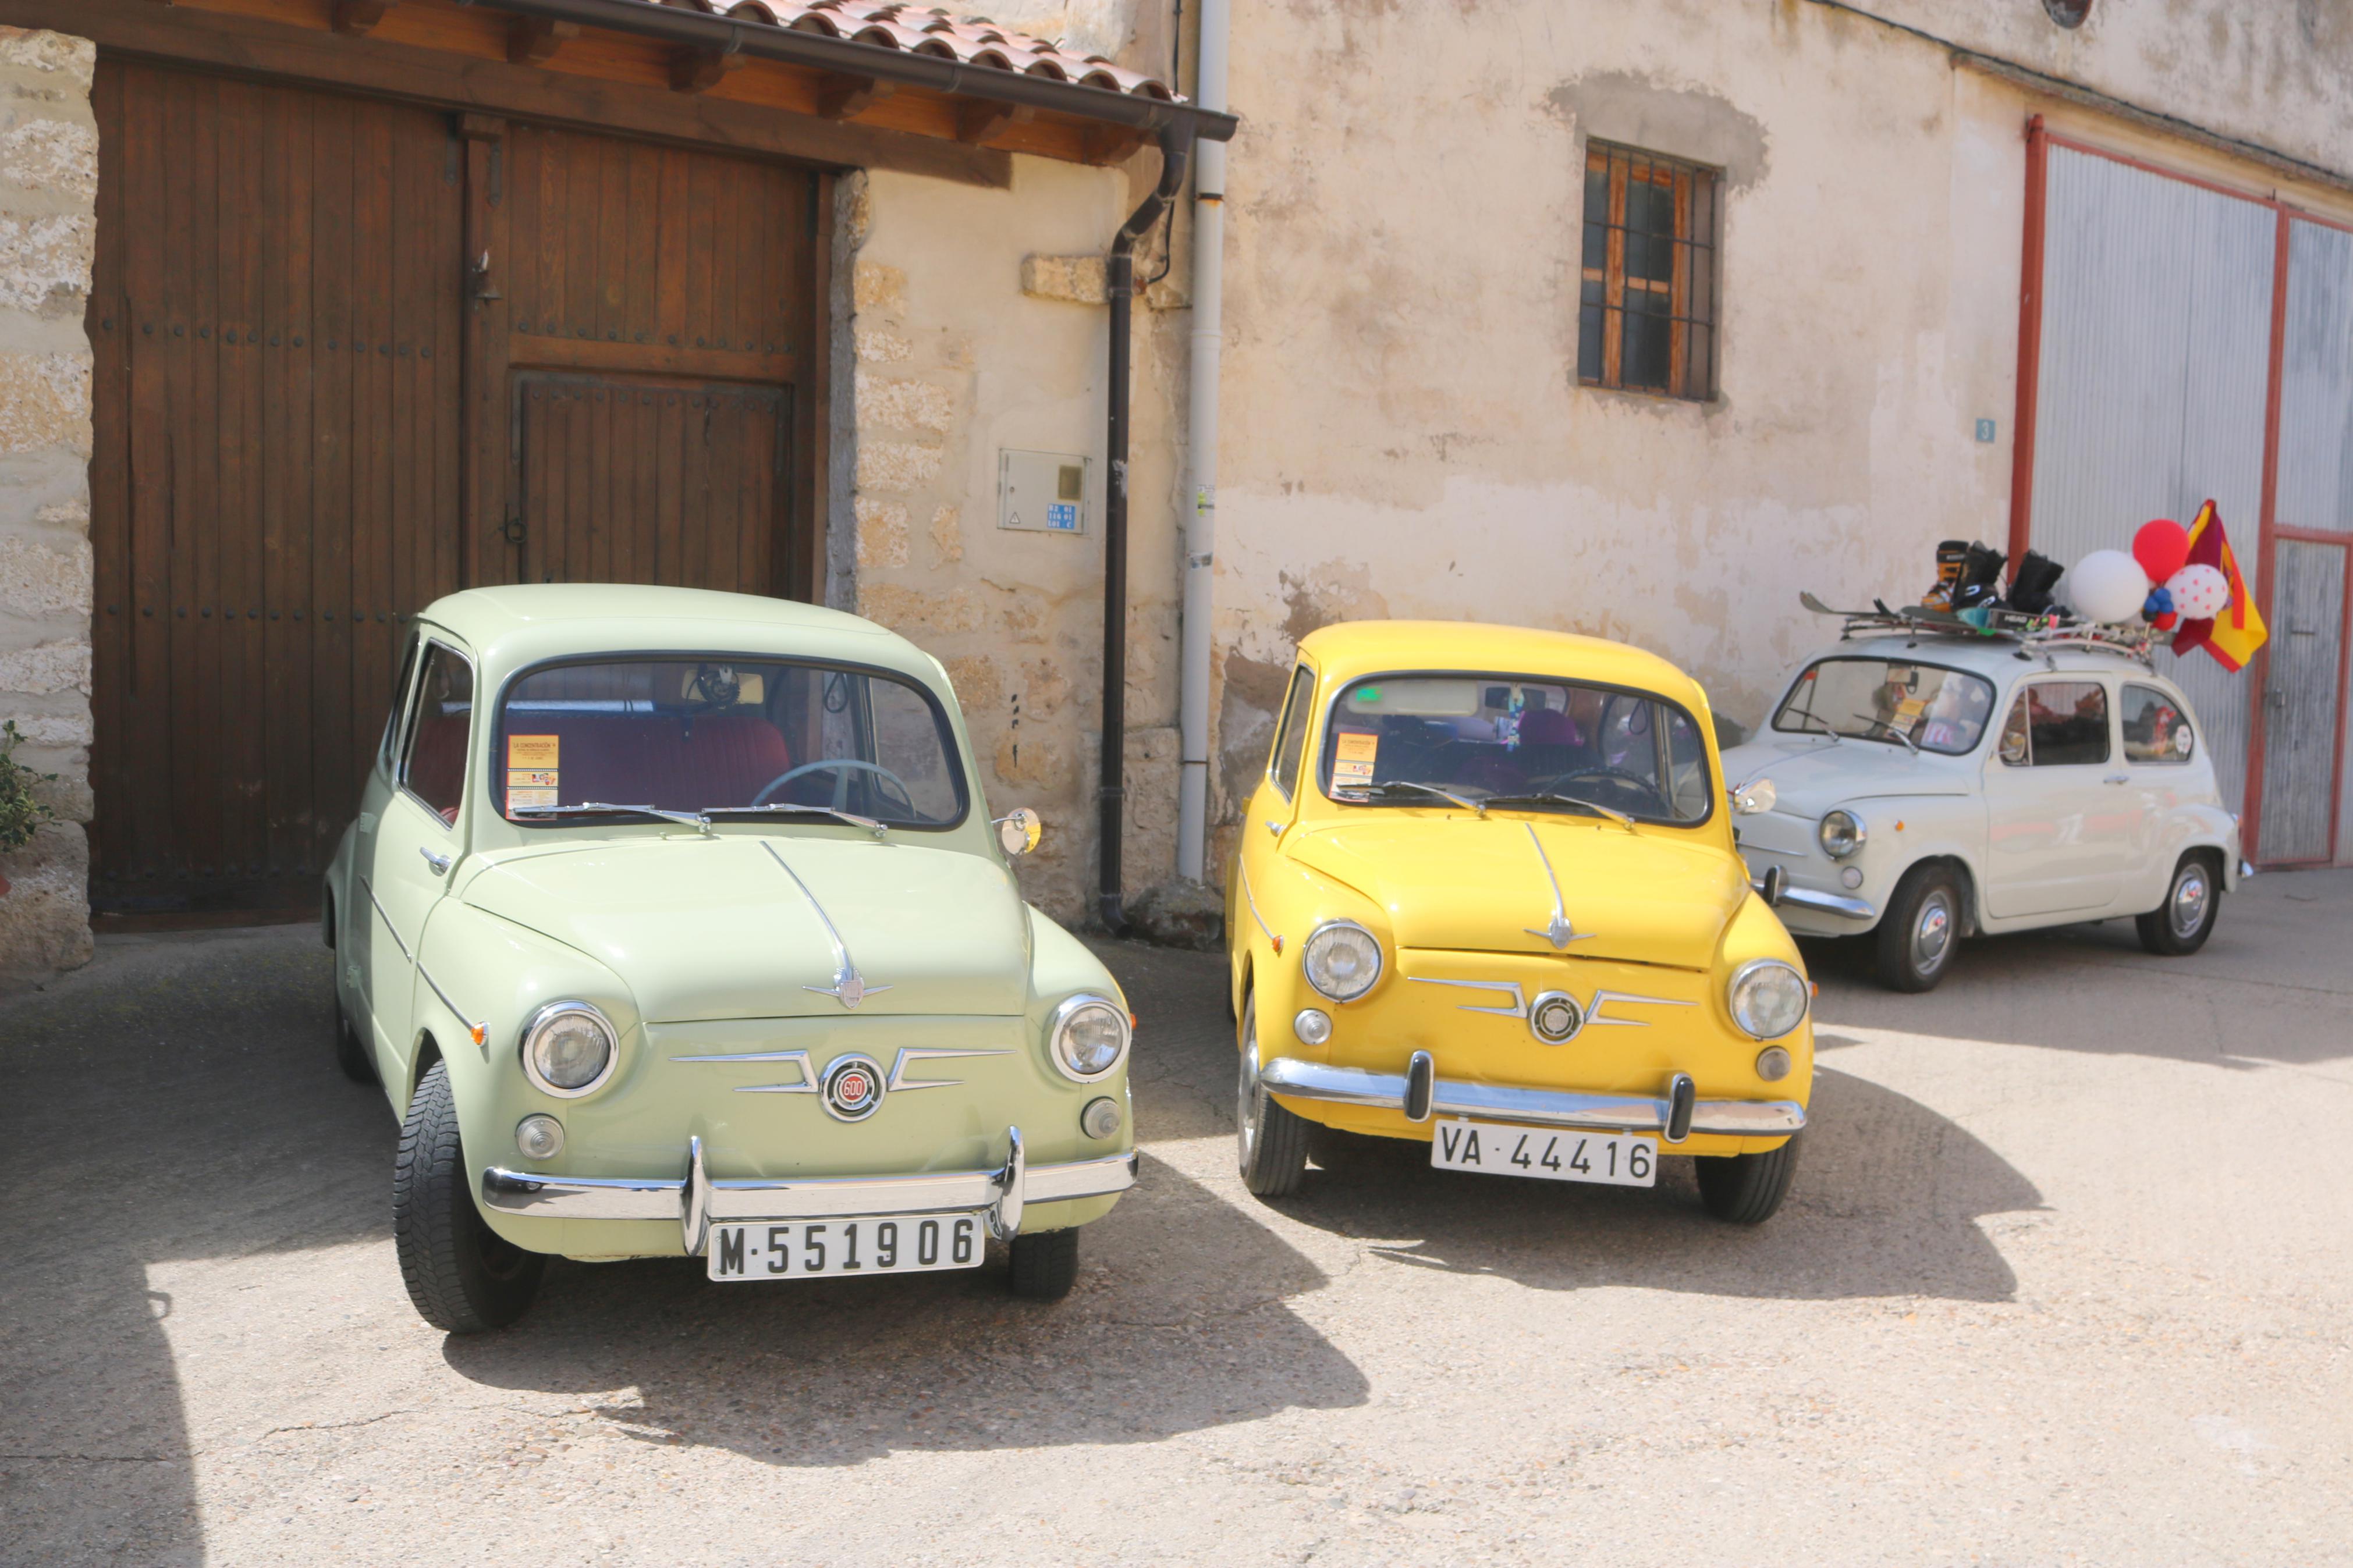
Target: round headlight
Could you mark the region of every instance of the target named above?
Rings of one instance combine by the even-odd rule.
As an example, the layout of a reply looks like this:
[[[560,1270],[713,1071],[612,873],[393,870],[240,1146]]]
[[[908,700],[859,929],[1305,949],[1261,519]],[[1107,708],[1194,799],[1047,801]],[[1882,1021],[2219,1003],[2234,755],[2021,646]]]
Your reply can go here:
[[[525,1076],[542,1091],[561,1098],[576,1098],[596,1089],[609,1078],[617,1062],[617,1034],[599,1010],[586,1002],[569,1001],[551,1004],[539,1010],[523,1032],[521,1055]]]
[[[1728,1004],[1733,1016],[1741,1028],[1757,1039],[1772,1039],[1790,1033],[1805,1019],[1811,994],[1807,981],[1795,968],[1780,961],[1762,958],[1743,965],[1733,976],[1728,988]]]
[[[1310,935],[1302,951],[1303,970],[1310,984],[1320,993],[1336,1002],[1348,1002],[1367,993],[1380,976],[1383,961],[1379,943],[1366,930],[1350,921],[1337,921],[1325,923]]]
[[[1858,816],[1843,809],[1832,810],[1822,818],[1818,830],[1818,839],[1824,851],[1834,858],[1845,858],[1861,847],[1867,837],[1865,826]]]
[[[1078,1082],[1095,1082],[1113,1071],[1124,1059],[1131,1039],[1128,1016],[1116,1004],[1103,997],[1083,994],[1070,998],[1058,1009],[1050,1030],[1050,1052],[1056,1066],[1067,1077]]]

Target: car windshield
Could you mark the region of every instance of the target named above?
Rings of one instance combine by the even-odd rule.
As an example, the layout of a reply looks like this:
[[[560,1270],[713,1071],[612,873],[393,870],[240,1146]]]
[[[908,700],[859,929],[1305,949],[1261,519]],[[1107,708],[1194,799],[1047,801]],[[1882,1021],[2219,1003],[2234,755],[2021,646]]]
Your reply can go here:
[[[686,657],[566,663],[536,669],[511,684],[500,710],[491,782],[500,807],[511,821],[562,824],[574,818],[556,808],[620,805],[684,813],[772,811],[780,818],[844,813],[895,827],[945,828],[963,820],[968,797],[950,725],[938,701],[913,682],[871,671],[810,663]]]
[[[1319,774],[1324,794],[1345,804],[1378,806],[1458,805],[1559,812],[1689,825],[1707,819],[1714,805],[1705,747],[1694,721],[1683,708],[1650,693],[1500,672],[1392,675],[1358,680],[1341,692],[1324,737]]]
[[[1819,660],[1799,677],[1771,721],[1775,731],[1837,735],[1952,755],[1966,754],[1977,746],[1987,727],[1996,696],[1991,683],[1978,676],[1935,665],[1884,658],[1843,656]]]

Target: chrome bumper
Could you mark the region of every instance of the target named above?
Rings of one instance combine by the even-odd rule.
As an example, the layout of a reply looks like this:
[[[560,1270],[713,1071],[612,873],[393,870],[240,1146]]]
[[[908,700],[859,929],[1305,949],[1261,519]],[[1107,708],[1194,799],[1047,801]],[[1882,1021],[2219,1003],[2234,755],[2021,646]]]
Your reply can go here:
[[[702,1140],[691,1137],[683,1177],[553,1177],[488,1168],[481,1173],[480,1196],[487,1209],[539,1218],[678,1222],[687,1255],[702,1253],[712,1221],[794,1220],[987,1210],[991,1232],[1003,1240],[1018,1234],[1025,1205],[1116,1194],[1131,1188],[1136,1181],[1137,1159],[1133,1152],[1062,1164],[1029,1166],[1018,1127],[1008,1128],[1008,1159],[997,1169],[854,1177],[710,1178]]]
[[[1788,885],[1785,882],[1774,902],[1776,906],[1788,905],[1850,919],[1875,921],[1878,912],[1867,900]],[[1751,879],[1751,888],[1761,894],[1766,891],[1763,878]]]
[[[1430,1106],[1432,1116],[1479,1117],[1590,1131],[1666,1132],[1672,1110],[1672,1097],[1588,1093],[1440,1079],[1433,1081]],[[1407,1105],[1408,1075],[1317,1064],[1279,1057],[1261,1068],[1261,1080],[1267,1090],[1296,1099],[1404,1110]],[[1798,1132],[1806,1125],[1805,1109],[1795,1101],[1698,1100],[1692,1105],[1689,1132],[1738,1136],[1783,1136]]]

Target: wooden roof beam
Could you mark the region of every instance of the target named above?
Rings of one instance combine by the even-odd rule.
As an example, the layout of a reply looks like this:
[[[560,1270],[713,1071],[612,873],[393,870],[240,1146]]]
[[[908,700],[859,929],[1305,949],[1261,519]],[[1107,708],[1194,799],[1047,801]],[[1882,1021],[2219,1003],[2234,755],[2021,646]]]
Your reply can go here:
[[[720,83],[726,76],[746,64],[748,58],[733,39],[724,48],[683,48],[672,55],[670,75],[672,89],[686,93],[702,93]]]
[[[510,23],[507,42],[507,58],[515,64],[540,64],[551,59],[564,44],[578,36],[580,26],[575,23],[534,16],[516,16]]]
[[[367,34],[380,22],[385,14],[397,0],[335,0],[332,11],[332,25],[335,32],[356,36]]]
[[[957,139],[966,143],[982,144],[993,139],[1016,123],[1025,123],[1034,120],[1035,112],[1030,107],[983,99],[965,101],[958,110]]]
[[[845,120],[855,116],[871,105],[894,94],[897,86],[873,78],[838,74],[828,74],[822,81],[818,91],[818,113],[829,120]]]

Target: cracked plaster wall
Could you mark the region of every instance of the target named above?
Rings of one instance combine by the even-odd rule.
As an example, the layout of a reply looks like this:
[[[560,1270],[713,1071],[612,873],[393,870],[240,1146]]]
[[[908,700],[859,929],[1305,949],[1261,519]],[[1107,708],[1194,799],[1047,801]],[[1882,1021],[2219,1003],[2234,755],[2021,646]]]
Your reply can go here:
[[[1129,172],[1017,157],[1011,190],[988,192],[876,171],[843,181],[836,273],[845,280],[847,419],[838,431],[830,601],[899,631],[944,662],[965,713],[992,815],[1026,804],[1044,815],[1049,831],[1038,853],[1016,863],[1026,896],[1060,920],[1083,921],[1092,910],[1100,696],[1107,310],[1072,258],[1100,256],[1156,166],[1149,154]],[[1132,892],[1168,877],[1174,861],[1176,648],[1174,491],[1179,477],[1170,432],[1181,397],[1168,357],[1178,338],[1145,300],[1136,315],[1128,692],[1126,880]],[[1092,459],[1086,532],[1078,538],[997,527],[998,456],[1003,448],[1075,454]]]
[[[1655,648],[1701,678],[1724,715],[1753,728],[1787,667],[1824,637],[1797,597],[1917,594],[1939,538],[2007,539],[2027,117],[2260,191],[2281,185],[2277,174],[1957,66],[1950,51],[1807,0],[1504,0],[1473,7],[1236,0],[1232,99],[1246,118],[1230,163],[1217,591],[1216,870],[1220,875],[1240,807],[1261,774],[1294,645],[1334,619],[1391,616],[1513,622],[1611,636]],[[2337,0],[2251,7],[2193,0],[2103,0],[2081,33],[2061,36],[2034,0],[1885,0],[1891,15],[2287,151],[2353,167],[2345,140],[2353,10]],[[1576,382],[1583,140],[1596,136],[1724,168],[1721,396],[1705,405],[1580,388]],[[2317,185],[2288,194],[2322,212],[2346,210],[2345,195]],[[1400,92],[1394,65],[1409,60],[1417,85]],[[1997,420],[1997,441],[1975,440],[1977,419]]]
[[[42,974],[86,962],[92,951],[87,901],[90,667],[91,552],[88,535],[91,358],[83,323],[95,236],[97,132],[89,103],[96,51],[88,41],[47,32],[0,26],[0,719],[13,719],[25,740],[14,755],[20,764],[57,778],[36,792],[58,815],[26,847],[0,859],[0,979]]]

